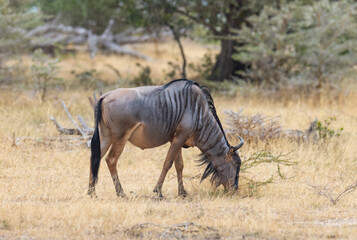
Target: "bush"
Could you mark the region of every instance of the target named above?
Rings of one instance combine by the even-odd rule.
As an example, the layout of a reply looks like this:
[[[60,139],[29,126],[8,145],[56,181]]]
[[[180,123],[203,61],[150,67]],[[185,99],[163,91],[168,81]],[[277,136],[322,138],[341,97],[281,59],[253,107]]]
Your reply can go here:
[[[59,85],[62,81],[62,79],[58,77],[57,78],[58,68],[60,67],[57,66],[58,62],[58,59],[51,59],[46,55],[45,55],[41,49],[37,49],[33,55],[33,65],[31,66],[31,70],[33,75],[34,81],[34,88],[35,90],[40,92],[41,96],[41,98],[44,102],[47,92],[48,88],[51,86]]]

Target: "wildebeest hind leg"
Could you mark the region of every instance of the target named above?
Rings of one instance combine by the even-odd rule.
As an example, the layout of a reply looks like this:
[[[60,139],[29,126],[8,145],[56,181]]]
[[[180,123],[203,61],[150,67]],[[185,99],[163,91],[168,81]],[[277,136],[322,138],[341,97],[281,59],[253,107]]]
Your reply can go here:
[[[187,195],[187,193],[184,188],[182,176],[183,167],[184,167],[182,156],[182,149],[180,149],[176,156],[175,161],[175,166],[177,174],[178,184],[178,195],[184,197],[188,196]]]
[[[106,161],[115,187],[116,193],[118,197],[125,197],[125,195],[118,176],[117,169],[117,163],[120,156],[122,152],[126,142],[126,140],[122,140],[113,144],[111,149],[107,157],[106,156]]]
[[[187,139],[188,138],[181,135],[176,135],[172,142],[167,154],[159,179],[153,191],[157,193],[160,198],[163,198],[162,193],[161,191],[164,180],[169,169],[171,168],[176,156],[184,143]]]

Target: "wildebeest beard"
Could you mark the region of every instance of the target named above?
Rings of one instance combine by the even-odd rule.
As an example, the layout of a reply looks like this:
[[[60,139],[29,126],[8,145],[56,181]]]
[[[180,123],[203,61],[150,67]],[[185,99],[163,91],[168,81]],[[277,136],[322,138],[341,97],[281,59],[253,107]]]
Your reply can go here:
[[[215,167],[212,162],[211,156],[208,156],[203,153],[201,154],[200,155],[200,159],[197,160],[200,162],[199,166],[202,166],[207,165],[205,170],[201,178],[201,182],[208,177],[211,176],[210,178],[210,182],[217,187],[222,183],[222,181],[219,177],[219,175],[218,171]]]

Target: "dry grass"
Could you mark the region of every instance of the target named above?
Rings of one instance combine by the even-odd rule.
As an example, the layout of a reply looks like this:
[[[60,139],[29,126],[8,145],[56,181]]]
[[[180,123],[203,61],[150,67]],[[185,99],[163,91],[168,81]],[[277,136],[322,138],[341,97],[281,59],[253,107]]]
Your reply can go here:
[[[289,93],[281,93],[279,102],[276,97],[262,95],[258,92],[239,94],[233,98],[214,96],[219,115],[223,118],[223,109],[238,111],[241,107],[247,115],[261,113],[267,116],[280,116],[285,128],[304,129],[314,118],[325,119],[330,116],[336,116],[337,120],[332,127],[345,127],[342,136],[320,144],[300,144],[279,139],[268,143],[247,144],[240,150],[244,160],[255,152],[264,149],[276,154],[291,152],[290,157],[299,164],[280,168],[286,179],[260,188],[250,196],[247,184],[242,179],[239,193],[234,195],[224,195],[221,188],[214,190],[207,181],[200,184],[199,177],[203,171],[194,160],[199,152],[195,149],[184,150],[184,183],[189,195],[186,199],[178,198],[175,169],[170,169],[163,188],[164,200],[158,201],[150,198],[161,168],[168,146],[142,151],[128,143],[118,163],[119,175],[128,199],[117,198],[105,161],[102,162],[97,189],[98,199],[90,199],[86,194],[88,179],[90,150],[85,148],[64,148],[60,145],[45,146],[39,141],[22,142],[19,147],[12,147],[12,135],[37,137],[46,136],[56,136],[57,132],[48,117],[53,114],[60,122],[71,126],[56,98],[65,100],[71,112],[82,115],[87,122],[91,122],[92,114],[87,98],[92,92],[81,90],[72,90],[52,93],[57,96],[44,103],[25,92],[1,91],[0,109],[0,239],[36,238],[43,239],[68,239],[172,238],[181,237],[200,239],[212,238],[285,239],[323,239],[330,238],[357,239],[357,191],[347,194],[335,205],[315,191],[310,185],[328,186],[336,195],[356,181],[357,157],[357,96],[355,91],[334,93],[338,100],[332,101],[330,95],[322,94],[318,97],[289,97]],[[93,60],[81,55],[74,59],[70,58],[63,60],[62,72],[64,78],[75,64],[83,64],[83,68],[102,65],[102,61],[115,62],[119,70],[133,74],[131,59],[126,57],[102,56]],[[270,177],[276,166],[261,166],[248,174],[258,180]],[[192,58],[199,56],[197,46],[191,44],[187,51]],[[155,63],[157,76],[164,67],[164,62]],[[102,69],[102,74],[109,73],[105,79],[110,80],[111,71]],[[132,226],[144,222],[154,223],[136,227]],[[175,225],[189,222],[195,223],[191,225]],[[154,48],[148,44],[146,52]],[[355,85],[349,83],[348,88],[352,89]],[[175,56],[175,50],[168,55]],[[164,46],[160,51],[168,51]]]

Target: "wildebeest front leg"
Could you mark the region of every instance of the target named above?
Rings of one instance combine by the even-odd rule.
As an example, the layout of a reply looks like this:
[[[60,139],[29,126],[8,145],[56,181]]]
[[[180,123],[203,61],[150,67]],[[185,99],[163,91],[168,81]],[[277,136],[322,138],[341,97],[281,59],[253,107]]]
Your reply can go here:
[[[175,166],[177,174],[178,184],[178,195],[184,197],[188,196],[187,195],[187,193],[184,188],[182,176],[183,167],[184,167],[182,155],[182,149],[180,149],[176,156],[175,161]]]
[[[106,161],[115,187],[116,193],[118,197],[125,197],[125,195],[118,176],[117,171],[117,165],[118,159],[120,156],[122,152],[125,145],[125,141],[121,141],[112,145],[112,147],[107,157],[106,156]]]
[[[163,198],[162,193],[161,191],[164,180],[169,169],[171,168],[174,161],[177,155],[183,144],[186,140],[187,138],[181,135],[177,135],[173,140],[167,154],[159,179],[153,191],[157,193],[160,198]]]

